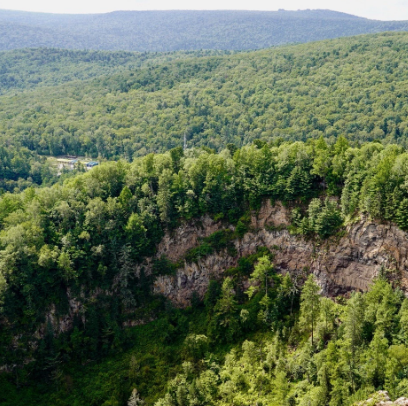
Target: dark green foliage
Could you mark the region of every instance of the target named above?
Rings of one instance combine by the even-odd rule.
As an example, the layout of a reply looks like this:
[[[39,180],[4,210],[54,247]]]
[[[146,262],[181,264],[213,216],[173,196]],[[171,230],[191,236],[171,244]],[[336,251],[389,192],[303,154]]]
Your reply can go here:
[[[143,54],[41,50],[29,50],[0,54],[2,64],[0,108],[0,363],[11,367],[12,373],[0,377],[0,404],[77,405],[125,405],[134,386],[150,406],[167,391],[167,397],[156,405],[247,404],[346,406],[383,387],[394,397],[405,395],[408,387],[408,304],[401,291],[393,289],[385,279],[390,273],[382,268],[379,279],[366,294],[355,293],[335,302],[317,295],[319,288],[309,276],[300,300],[300,282],[274,272],[272,252],[261,246],[255,254],[241,258],[233,243],[250,231],[251,217],[267,201],[280,202],[293,213],[291,230],[322,242],[361,214],[408,229],[408,173],[406,96],[408,35],[401,32],[232,55],[208,52],[151,55]],[[225,281],[211,281],[202,306],[201,297],[193,291],[190,307],[181,312],[162,297],[153,295],[152,285],[157,276],[173,276],[184,261],[193,262],[212,254],[225,252],[238,262],[235,267],[225,270]],[[209,215],[222,229],[200,240],[199,244],[176,262],[157,254],[157,243],[177,226]],[[44,155],[70,153],[124,161],[104,163],[87,173],[63,173],[59,179]],[[153,320],[157,322],[131,329],[124,326]],[[65,332],[59,331],[68,314],[72,317]],[[266,233],[280,228],[269,226]],[[185,135],[188,148],[182,149]],[[42,69],[40,59],[48,61]]]
[[[212,311],[220,295],[221,291],[221,285],[218,281],[214,280],[210,280],[210,281],[206,294],[205,293],[204,303],[206,307],[208,312]]]
[[[186,254],[185,258],[187,262],[197,262],[200,258],[208,256],[214,252],[218,252],[226,248],[229,255],[234,256],[236,255],[236,251],[231,242],[235,236],[233,231],[229,229],[225,229],[216,232],[207,237],[203,238],[202,243],[198,247],[190,249]]]
[[[245,223],[240,220],[239,220],[236,227],[235,232],[239,237],[243,237],[248,231],[249,230],[248,227]]]
[[[164,256],[160,256],[162,257],[155,259],[152,265],[152,268],[154,275],[171,275],[175,273],[177,269],[177,264],[174,264],[170,261]]]
[[[206,404],[214,405],[225,404],[264,404],[279,405],[283,404],[346,405],[369,398],[371,393],[381,389],[389,391],[392,398],[402,396],[406,387],[407,378],[405,369],[408,364],[408,351],[405,344],[400,344],[399,330],[401,313],[405,323],[407,300],[384,280],[378,280],[367,294],[355,294],[341,305],[317,294],[318,288],[310,276],[302,291],[301,324],[282,328],[275,333],[256,337],[237,346],[226,356],[224,362],[211,364],[203,371],[195,373],[190,369],[188,374],[185,369],[175,378],[168,383],[167,394],[155,406],[184,405],[193,405],[197,399],[206,399]],[[373,325],[373,334],[365,341],[361,340],[361,330],[369,319]],[[250,318],[250,303],[241,314],[246,321]],[[313,344],[309,324],[313,322],[315,340]],[[281,292],[285,291],[286,282],[282,281]],[[306,336],[298,329],[304,325]],[[183,387],[177,391],[176,384]],[[385,334],[390,329],[395,333]],[[384,321],[389,326],[384,329]]]
[[[220,297],[214,307],[212,316],[208,326],[207,333],[210,338],[218,342],[233,342],[241,335],[241,327],[239,321],[237,310],[238,310],[233,281],[231,277],[226,277],[222,285]]]
[[[227,230],[218,231],[205,238],[204,241],[208,243],[210,245],[217,251],[219,251],[227,247],[227,246],[229,242],[232,238],[233,234],[232,230],[226,229]]]
[[[255,263],[262,257],[267,256],[272,262],[273,258],[273,254],[265,247],[258,247],[257,252],[254,254],[244,257],[239,258],[237,267],[230,268],[225,271],[226,276],[249,277],[253,271]]]
[[[186,261],[191,263],[192,262],[196,262],[201,258],[211,254],[214,252],[214,248],[209,244],[208,243],[204,243],[199,246],[190,250],[189,250],[185,256]]]
[[[326,198],[323,204],[320,199],[316,199],[312,200],[309,206],[308,211],[308,226],[309,230],[316,233],[322,238],[326,238],[334,233],[341,226],[343,222],[343,218],[339,207],[337,203]]]
[[[207,51],[162,53],[114,52],[81,50],[83,51],[51,48],[37,48],[33,49],[23,49],[5,52],[0,52],[0,94],[23,91],[39,87],[50,87],[69,82],[75,82],[84,81],[88,79],[116,74],[120,72],[131,72],[150,65],[156,65],[175,60],[221,53],[216,51]],[[116,108],[109,104],[106,108],[106,113],[112,113]],[[126,83],[119,83],[121,90],[126,90]],[[38,105],[35,112],[40,113],[42,108]]]
[[[393,399],[404,395],[406,389],[408,357],[406,328],[408,301],[384,279],[378,279],[367,294],[355,294],[341,304],[318,296],[313,282],[303,289],[302,296],[301,325],[297,323],[299,307],[295,306],[291,315],[288,277],[278,277],[269,291],[271,309],[281,309],[271,313],[274,318],[274,332],[262,329],[263,322],[256,315],[262,307],[258,296],[240,306],[235,300],[232,281],[227,277],[220,296],[220,284],[213,281],[208,289],[206,310],[182,311],[169,307],[156,322],[127,330],[133,347],[97,363],[89,361],[79,368],[76,363],[64,364],[48,355],[57,350],[50,328],[40,348],[48,356],[42,358],[41,371],[52,368],[52,378],[44,385],[20,373],[19,389],[15,385],[16,375],[2,374],[0,399],[5,406],[19,404],[60,405],[76,405],[126,404],[132,390],[136,388],[147,405],[165,406],[174,405],[192,405],[199,401],[209,405],[230,404],[301,404],[305,403],[346,405],[368,398],[373,391],[381,389],[387,390]],[[74,348],[80,352],[83,344],[76,329],[70,340],[78,342]],[[313,311],[314,338],[315,346],[311,347],[310,316],[309,306]],[[229,346],[222,345],[220,341],[229,341]],[[311,287],[313,292],[306,291]]]
[[[241,238],[246,233],[250,230],[251,214],[248,212],[242,216],[238,221],[236,225],[234,234],[239,237]]]
[[[396,217],[398,226],[402,229],[404,230],[408,230],[408,199],[403,199],[399,204],[399,208],[398,206]]]
[[[0,145],[0,194],[6,191],[23,190],[31,186],[50,185],[58,181],[57,171],[49,162],[45,157],[41,157],[36,153],[26,148],[13,145],[10,145],[6,148]],[[79,171],[72,171],[71,175],[75,175]],[[62,178],[67,175],[63,174]]]

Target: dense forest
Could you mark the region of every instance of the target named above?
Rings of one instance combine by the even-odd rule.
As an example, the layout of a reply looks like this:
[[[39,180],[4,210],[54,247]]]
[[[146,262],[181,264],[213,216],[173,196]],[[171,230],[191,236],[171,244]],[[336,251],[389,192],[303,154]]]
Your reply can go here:
[[[402,271],[382,268],[366,293],[349,291],[342,297],[322,298],[320,281],[304,263],[296,275],[276,269],[279,246],[267,247],[262,241],[249,256],[237,250],[237,243],[255,231],[251,218],[268,202],[282,204],[290,219],[282,226],[264,225],[264,233],[284,233],[299,242],[311,242],[314,247],[328,247],[347,235],[347,229],[362,218],[408,232],[408,56],[408,33],[383,33],[254,51],[188,51],[157,53],[28,49],[0,52],[0,404],[6,406],[25,405],[52,406],[175,406],[222,405],[347,406],[366,399],[377,390],[387,390],[393,399],[408,393],[408,300],[405,295]],[[213,254],[236,261],[210,280],[206,294],[193,293],[186,308],[181,309],[153,288],[158,279],[173,276],[184,266],[198,266]],[[208,217],[221,228],[204,237],[177,259],[161,255],[157,245],[183,225],[201,225]],[[289,19],[309,24],[317,18],[331,18],[332,29],[370,21],[337,13],[311,12],[254,13],[249,16]],[[26,17],[42,23],[51,37],[55,26],[86,20],[90,16],[52,16],[0,11],[10,24],[27,24]],[[96,158],[101,164],[87,172],[79,166],[74,170],[57,172],[51,157],[68,154]],[[127,12],[91,18],[112,18],[119,25]],[[225,13],[224,18],[250,18],[244,13]],[[172,23],[185,14],[164,14]]]
[[[162,63],[177,60],[196,58],[213,55],[221,55],[230,52],[210,51],[196,51],[164,53],[144,53],[60,50],[54,49],[26,49],[16,51],[0,52],[0,94],[16,95],[22,92],[37,88],[46,88],[42,91],[48,93],[48,88],[64,83],[75,83],[80,86],[86,79],[98,77],[105,77],[122,72],[134,72],[143,67],[153,66],[157,68]],[[41,151],[30,149],[15,140],[4,137],[0,147],[0,191],[12,191],[16,189],[24,189],[31,186],[50,185],[68,176],[76,175],[74,173],[64,173],[62,178],[58,176],[58,171],[46,158]],[[86,150],[81,152],[90,155]],[[63,153],[61,149],[55,153]]]
[[[0,10],[0,50],[41,47],[76,49],[147,51],[160,52],[186,50],[217,49],[222,50],[241,50],[258,49],[290,43],[301,43],[354,35],[392,31],[408,31],[408,21],[385,21],[371,20],[328,10],[279,11],[273,12],[249,11],[120,11],[104,14],[74,15],[63,15]]]
[[[345,405],[365,397],[375,389],[387,388],[394,397],[404,393],[407,383],[406,323],[408,303],[401,291],[391,289],[386,268],[369,293],[335,301],[320,298],[318,285],[305,269],[303,290],[300,281],[277,274],[273,267],[273,252],[261,247],[255,255],[241,258],[237,267],[226,270],[224,281],[212,281],[203,304],[193,296],[191,308],[184,311],[175,309],[162,297],[152,294],[152,283],[157,276],[174,273],[179,265],[163,257],[155,259],[152,273],[143,272],[144,258],[154,255],[156,246],[166,231],[185,221],[207,214],[234,227],[210,236],[201,245],[188,252],[183,261],[193,262],[217,250],[226,250],[225,255],[236,255],[232,242],[249,231],[248,212],[259,208],[262,199],[279,200],[291,208],[293,220],[288,232],[318,241],[335,237],[360,212],[382,221],[394,221],[404,230],[408,229],[407,152],[400,146],[372,142],[353,148],[344,136],[331,143],[322,138],[305,142],[267,142],[260,140],[240,149],[231,144],[218,155],[208,148],[183,150],[179,147],[162,154],[150,154],[132,162],[108,162],[90,171],[48,188],[29,188],[20,193],[6,193],[0,199],[0,292],[1,301],[0,364],[9,366],[11,373],[0,375],[4,389],[0,394],[2,404],[87,405],[124,405],[135,386],[147,404],[169,405],[222,404],[249,405],[256,397],[264,404]],[[63,318],[73,297],[79,300],[82,311],[74,319],[72,328],[62,334],[55,330],[49,315]],[[157,321],[146,326],[124,329],[123,322],[133,319]],[[252,287],[243,292],[241,281],[248,277]],[[83,363],[87,370],[75,371]]]
[[[41,155],[85,155],[102,159],[124,159],[128,161],[151,152],[162,152],[181,145],[185,136],[188,147],[206,146],[219,151],[231,142],[239,147],[257,139],[304,140],[323,136],[333,142],[341,134],[356,142],[380,140],[406,146],[407,122],[407,65],[408,33],[386,33],[230,55],[195,57],[154,64],[107,76],[59,85],[38,87],[21,93],[6,94],[0,97],[0,143],[24,147]],[[55,74],[51,73],[42,79],[44,84],[52,82]],[[31,87],[23,73],[20,86]],[[72,76],[82,69],[79,63],[78,70],[72,69]],[[13,53],[3,56],[13,59]]]
[[[215,55],[230,54],[230,52],[212,51],[185,51],[162,53],[153,53],[86,51],[67,50],[44,48],[35,48],[0,52],[0,94],[8,93],[15,93],[19,91],[27,90],[42,86],[54,86],[64,83],[76,81],[83,81],[87,79],[104,76],[109,76],[121,72],[134,71],[142,67],[157,66],[163,63],[175,60]]]

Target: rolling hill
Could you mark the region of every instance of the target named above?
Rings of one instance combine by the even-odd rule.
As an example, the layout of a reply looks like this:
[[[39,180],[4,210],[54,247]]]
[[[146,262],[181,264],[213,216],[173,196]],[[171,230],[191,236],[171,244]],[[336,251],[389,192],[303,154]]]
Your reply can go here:
[[[185,51],[162,53],[143,53],[120,51],[103,51],[69,50],[50,48],[31,48],[18,50],[0,52],[0,94],[18,92],[46,86],[54,86],[65,83],[85,80],[102,76],[107,76],[123,72],[135,71],[142,67],[157,66],[170,61],[195,57],[222,55],[230,51]]]
[[[0,50],[6,50],[31,47],[47,47],[77,49],[145,51],[167,51],[208,49],[239,50],[258,49],[290,43],[300,43],[354,35],[387,31],[408,31],[408,21],[395,21],[391,22],[371,20],[328,10],[281,11],[271,12],[245,11],[120,11],[104,14],[74,15],[64,15],[0,10]]]
[[[35,48],[0,52],[0,404],[48,406],[223,406],[238,405],[305,406],[361,406],[395,402],[404,406],[408,389],[408,106],[408,32],[374,34],[254,51],[180,51],[173,53],[143,53]],[[97,156],[101,163],[89,172],[79,166],[74,171],[57,174],[46,156],[62,154]],[[61,28],[68,17],[40,15],[43,26],[51,33],[57,18]],[[28,23],[16,12],[12,23],[26,28]],[[332,19],[343,23],[349,16],[334,14]]]
[[[408,33],[388,33],[348,38],[228,55],[205,56],[198,58],[193,55],[181,59],[145,66],[91,79],[46,86],[58,74],[51,72],[49,81],[44,75],[44,85],[18,93],[7,93],[0,97],[0,140],[5,145],[18,145],[43,155],[75,154],[110,159],[124,158],[128,160],[152,152],[161,152],[183,144],[185,134],[189,147],[204,146],[220,150],[230,143],[241,146],[260,138],[266,141],[279,138],[287,140],[305,140],[322,136],[333,142],[341,134],[358,143],[377,139],[407,145],[408,123],[407,99],[408,95]],[[73,64],[70,76],[83,71],[82,64]],[[102,68],[95,68],[100,73]]]

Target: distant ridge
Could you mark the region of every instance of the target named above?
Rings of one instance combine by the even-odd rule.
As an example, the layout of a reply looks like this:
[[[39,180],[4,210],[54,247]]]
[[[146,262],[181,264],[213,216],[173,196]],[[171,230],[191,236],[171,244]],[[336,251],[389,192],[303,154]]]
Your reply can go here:
[[[209,49],[232,50],[258,49],[291,43],[301,43],[347,36],[388,31],[408,31],[408,21],[377,21],[329,10],[310,10],[288,11],[282,10],[270,12],[256,11],[119,11],[103,14],[92,14],[80,15],[39,13],[5,10],[0,10],[0,50],[7,50],[31,47],[46,47],[76,49],[145,51],[163,52],[168,51]]]

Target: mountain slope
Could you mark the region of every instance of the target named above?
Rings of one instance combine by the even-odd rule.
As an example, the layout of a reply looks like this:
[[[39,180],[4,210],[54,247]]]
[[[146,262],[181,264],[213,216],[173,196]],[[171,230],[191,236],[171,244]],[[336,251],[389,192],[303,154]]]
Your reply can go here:
[[[119,51],[85,51],[44,48],[34,48],[0,52],[0,95],[9,92],[13,93],[38,87],[51,86],[74,81],[84,81],[91,78],[113,75],[122,72],[135,71],[139,68],[149,66],[156,66],[170,61],[190,58],[214,55],[223,55],[224,51],[182,51],[170,53],[143,53]]]
[[[342,137],[332,146],[322,140],[268,145],[260,143],[234,151],[234,147],[217,154],[201,150],[183,152],[181,148],[137,159],[131,164],[111,161],[52,188],[33,189],[0,196],[0,367],[1,405],[125,406],[134,386],[148,405],[175,406],[214,405],[252,405],[260,398],[264,405],[314,405],[349,405],[381,387],[400,397],[406,393],[408,356],[408,300],[403,293],[407,291],[408,230],[408,154],[401,147],[372,142],[355,149]],[[331,296],[352,290],[370,291],[351,295],[351,300],[321,298],[318,294],[321,288]],[[357,220],[357,213],[375,220]],[[139,326],[156,319],[151,325]]]
[[[247,11],[119,11],[105,14],[75,15],[61,15],[0,10],[0,50],[30,47],[51,47],[77,49],[152,51],[164,51],[214,49],[232,50],[257,49],[290,43],[305,42],[368,33],[408,30],[408,21],[396,21],[390,22],[371,20],[326,10],[285,11],[269,12]]]
[[[183,144],[184,134],[189,147],[206,146],[219,150],[231,143],[240,146],[260,138],[267,140],[281,138],[289,140],[303,140],[323,136],[334,141],[341,134],[356,142],[378,139],[407,145],[408,123],[408,109],[406,101],[408,96],[408,33],[385,33],[230,55],[183,59],[149,66],[95,79],[56,86],[39,88],[16,95],[4,95],[0,97],[0,139],[6,144],[13,143],[45,155],[73,154],[127,159],[150,152],[164,151]]]

